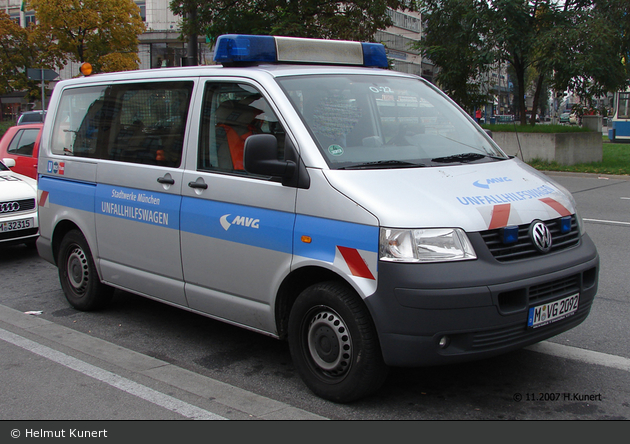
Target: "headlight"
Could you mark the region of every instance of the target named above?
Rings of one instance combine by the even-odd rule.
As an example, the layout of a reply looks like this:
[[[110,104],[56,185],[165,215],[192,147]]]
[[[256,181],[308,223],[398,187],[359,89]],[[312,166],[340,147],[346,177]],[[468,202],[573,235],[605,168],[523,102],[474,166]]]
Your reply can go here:
[[[398,262],[437,262],[467,260],[476,259],[476,255],[472,246],[464,231],[458,228],[424,229],[398,229],[380,228],[380,241],[379,256],[380,260]]]

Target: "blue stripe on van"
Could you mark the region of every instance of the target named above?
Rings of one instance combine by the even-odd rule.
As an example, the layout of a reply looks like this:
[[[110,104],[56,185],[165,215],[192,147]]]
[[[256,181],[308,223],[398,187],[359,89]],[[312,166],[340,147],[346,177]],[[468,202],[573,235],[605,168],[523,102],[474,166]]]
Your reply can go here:
[[[49,203],[57,205],[170,228],[238,243],[325,261],[330,263],[334,261],[337,245],[372,252],[378,252],[379,228],[346,222],[254,207],[160,193],[107,185],[79,182],[42,176],[39,182],[40,190],[49,192]],[[301,242],[301,236],[310,236],[311,243]]]
[[[58,179],[45,176],[40,176],[38,184],[38,188],[43,191],[48,191],[49,195],[48,199],[49,203],[62,206],[90,212],[94,212],[94,200],[96,185],[92,183],[79,182],[65,179]]]
[[[188,197],[184,197],[182,201],[181,222],[181,230],[187,232],[281,252],[291,254],[292,250],[292,234],[295,217],[293,213],[284,212],[254,207]]]
[[[303,215],[298,215],[296,219],[295,238],[295,254],[301,256],[333,263],[337,245],[372,252],[378,252],[379,234],[379,227],[369,226]],[[311,237],[311,243],[306,243],[301,241],[302,235]]]

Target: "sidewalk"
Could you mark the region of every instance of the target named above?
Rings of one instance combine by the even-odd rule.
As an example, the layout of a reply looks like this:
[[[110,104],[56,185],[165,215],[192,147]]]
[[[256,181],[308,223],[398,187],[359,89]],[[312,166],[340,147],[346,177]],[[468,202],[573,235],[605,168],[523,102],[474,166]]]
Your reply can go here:
[[[190,419],[213,420],[321,420],[326,418],[186,370],[170,364],[53,323],[0,305],[0,379],[3,383],[0,387],[0,420],[167,420]]]

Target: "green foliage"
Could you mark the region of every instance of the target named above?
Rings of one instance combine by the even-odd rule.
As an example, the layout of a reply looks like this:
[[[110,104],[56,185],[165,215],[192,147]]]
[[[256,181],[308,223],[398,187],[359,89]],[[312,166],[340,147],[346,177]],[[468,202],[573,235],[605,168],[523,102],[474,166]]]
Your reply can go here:
[[[183,24],[182,29],[184,34],[197,33],[213,39],[223,34],[236,33],[267,35],[279,35],[310,38],[321,38],[372,41],[377,30],[386,28],[392,23],[387,11],[387,7],[394,9],[414,9],[416,3],[403,0],[359,0],[340,2],[324,2],[317,0],[248,0],[244,1],[226,0],[207,1],[203,0],[171,0],[170,9],[176,14],[181,16]],[[196,18],[192,20],[190,14],[194,10]]]
[[[421,10],[426,21],[426,37],[418,46],[445,74],[437,76],[441,86],[455,96],[475,96],[479,74],[497,62],[507,62],[514,71],[516,89],[514,93],[520,109],[521,123],[525,123],[525,104],[523,100],[529,85],[533,85],[534,109],[538,108],[546,83],[558,91],[571,90],[587,102],[593,96],[625,88],[630,81],[627,61],[630,56],[630,4],[624,0],[420,0]]]
[[[495,60],[492,47],[483,36],[490,32],[483,19],[488,7],[486,2],[472,0],[424,0],[423,5],[423,18],[429,31],[417,45],[424,55],[440,67],[435,81],[454,100],[465,109],[471,110],[488,102],[489,96],[482,91],[480,82],[474,81],[482,75]]]

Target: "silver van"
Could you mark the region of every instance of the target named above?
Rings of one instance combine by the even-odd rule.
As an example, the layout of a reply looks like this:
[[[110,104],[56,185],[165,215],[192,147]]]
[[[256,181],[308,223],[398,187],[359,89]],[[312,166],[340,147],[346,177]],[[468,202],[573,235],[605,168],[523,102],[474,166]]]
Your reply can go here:
[[[388,70],[385,48],[378,44],[265,36],[229,35],[218,39],[214,58],[220,65],[127,72],[92,76],[59,82],[54,89],[42,135],[38,170],[40,235],[37,245],[41,256],[58,267],[60,282],[70,304],[80,310],[102,309],[117,288],[287,341],[295,366],[307,386],[317,395],[338,402],[348,402],[370,394],[383,384],[389,367],[439,365],[492,356],[544,340],[579,325],[589,313],[598,285],[599,256],[577,213],[574,200],[566,190],[518,159],[509,156],[462,110],[434,86],[419,77]]]

